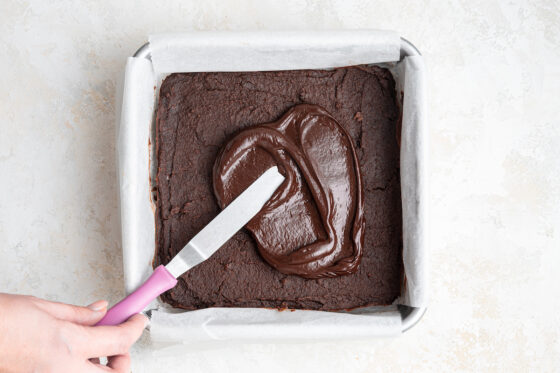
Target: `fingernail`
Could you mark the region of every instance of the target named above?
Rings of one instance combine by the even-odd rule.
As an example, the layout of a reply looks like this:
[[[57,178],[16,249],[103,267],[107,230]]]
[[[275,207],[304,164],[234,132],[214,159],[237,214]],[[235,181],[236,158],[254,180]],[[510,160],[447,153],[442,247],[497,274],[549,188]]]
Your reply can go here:
[[[108,302],[104,300],[99,300],[87,306],[89,309],[95,312],[98,312],[103,310],[107,308],[108,304]]]

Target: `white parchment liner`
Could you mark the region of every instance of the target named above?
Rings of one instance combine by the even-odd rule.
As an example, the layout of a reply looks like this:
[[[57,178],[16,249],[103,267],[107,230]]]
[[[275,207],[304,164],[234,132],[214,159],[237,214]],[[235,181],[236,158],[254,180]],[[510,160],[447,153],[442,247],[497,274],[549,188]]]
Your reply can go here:
[[[401,178],[403,217],[403,257],[406,280],[402,295],[393,306],[365,308],[351,312],[288,311],[248,308],[215,308],[193,311],[184,311],[173,309],[157,300],[151,303],[151,336],[153,341],[169,343],[194,343],[236,340],[250,341],[279,340],[286,341],[316,339],[349,338],[396,335],[401,333],[401,317],[396,305],[400,304],[415,307],[425,307],[427,302],[427,189],[427,150],[423,61],[421,56],[406,57],[400,61],[401,40],[395,32],[371,30],[342,31],[262,32],[197,32],[149,37],[151,59],[130,57],[126,66],[118,144],[123,256],[126,292],[131,292],[151,274],[155,247],[155,228],[154,209],[150,197],[150,169],[154,164],[150,162],[154,116],[159,85],[163,77],[170,72],[290,70],[308,68],[327,68],[360,64],[384,63],[390,66],[397,83],[397,93],[404,92],[401,146]]]

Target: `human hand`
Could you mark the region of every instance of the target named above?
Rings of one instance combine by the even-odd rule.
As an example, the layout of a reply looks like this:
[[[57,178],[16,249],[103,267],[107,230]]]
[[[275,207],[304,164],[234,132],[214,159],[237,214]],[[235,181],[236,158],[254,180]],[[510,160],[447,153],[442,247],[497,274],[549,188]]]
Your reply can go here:
[[[107,313],[107,301],[98,301],[87,307],[83,307],[48,301],[30,296],[14,295],[0,293],[0,372],[117,372],[130,372],[129,348],[141,335],[143,330],[148,323],[148,319],[140,314],[135,315],[125,322],[116,326],[93,326]],[[101,365],[98,358],[109,356],[107,366]]]

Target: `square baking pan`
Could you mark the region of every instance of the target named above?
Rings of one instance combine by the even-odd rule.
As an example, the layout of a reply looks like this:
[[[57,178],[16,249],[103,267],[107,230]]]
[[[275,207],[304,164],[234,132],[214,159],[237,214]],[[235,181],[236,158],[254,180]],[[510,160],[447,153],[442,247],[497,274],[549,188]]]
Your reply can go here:
[[[336,336],[357,337],[393,334],[373,329],[368,333],[358,333],[361,322],[374,323],[383,320],[379,316],[391,313],[399,315],[398,330],[403,332],[416,325],[426,311],[426,275],[427,269],[426,256],[427,208],[426,204],[427,158],[426,130],[423,76],[423,66],[420,53],[413,44],[402,38],[398,38],[398,60],[373,63],[390,69],[395,78],[402,121],[401,144],[401,191],[403,204],[403,257],[405,262],[402,295],[393,305],[361,308],[350,312],[297,311],[298,316],[305,313],[300,325],[312,325],[320,327],[323,323],[340,325],[340,329],[331,333],[316,332],[311,326],[308,333],[299,333],[297,338],[304,339],[325,336]],[[161,81],[167,74],[155,74],[150,95],[144,95],[144,101],[136,95],[136,90],[146,89],[150,82],[143,83],[127,65],[118,143],[120,192],[124,269],[126,290],[131,293],[151,272],[151,260],[155,252],[155,239],[153,234],[144,235],[138,234],[155,225],[154,207],[156,162],[155,155],[155,114]],[[253,309],[255,313],[243,315],[238,308],[214,308],[204,314],[205,310],[187,311],[174,308],[158,300],[149,305],[148,310],[152,317],[152,334],[157,330],[158,340],[179,342],[183,335],[170,332],[188,324],[190,335],[194,334],[193,324],[199,328],[199,340],[212,339],[224,340],[239,339],[238,335],[251,330],[255,320],[262,332],[256,333],[252,339],[261,340],[259,336],[266,332],[282,339],[284,334],[274,332],[282,327],[287,334],[291,330],[287,325],[297,326],[301,321],[295,316],[288,316],[293,312],[281,312],[265,309]],[[143,74],[153,73],[152,52],[149,41],[138,49],[128,62],[142,64]],[[345,31],[343,35],[336,32],[329,34],[313,33],[309,40],[322,40],[320,36],[353,37],[353,31]],[[255,35],[262,40],[262,33],[256,32],[247,34],[227,33],[227,38],[240,39],[250,38]],[[366,40],[377,35],[377,31],[355,31],[356,40]],[[320,322],[324,314],[341,314],[342,318]],[[140,117],[149,118],[149,123],[139,129]],[[148,144],[141,145],[144,136],[148,136]],[[212,322],[216,322],[216,327],[210,331]],[[285,37],[280,33],[272,33],[280,38]],[[226,329],[226,333],[220,335],[219,331]],[[403,110],[408,105],[414,109]],[[145,202],[150,199],[150,209]],[[183,69],[176,72],[191,72]],[[159,329],[153,324],[162,325]],[[327,65],[321,68],[335,67]],[[235,65],[231,71],[237,71]],[[341,335],[340,330],[347,331]]]

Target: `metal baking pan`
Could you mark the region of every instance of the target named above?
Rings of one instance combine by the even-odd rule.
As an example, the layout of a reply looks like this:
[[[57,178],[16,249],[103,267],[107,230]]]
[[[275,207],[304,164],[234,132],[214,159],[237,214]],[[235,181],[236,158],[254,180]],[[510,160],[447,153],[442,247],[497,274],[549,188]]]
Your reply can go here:
[[[417,324],[426,312],[427,307],[411,307],[402,305],[398,305],[397,307],[401,317],[402,323],[402,332],[405,332]],[[418,49],[409,41],[401,37],[401,41],[400,56],[401,60],[408,56],[422,55],[421,54]],[[133,55],[133,57],[151,60],[149,45],[149,43],[144,43]]]

